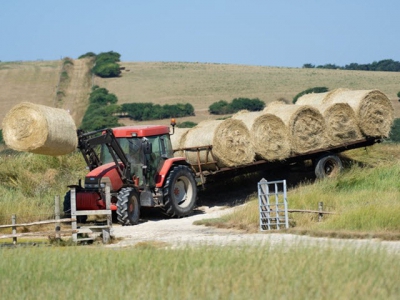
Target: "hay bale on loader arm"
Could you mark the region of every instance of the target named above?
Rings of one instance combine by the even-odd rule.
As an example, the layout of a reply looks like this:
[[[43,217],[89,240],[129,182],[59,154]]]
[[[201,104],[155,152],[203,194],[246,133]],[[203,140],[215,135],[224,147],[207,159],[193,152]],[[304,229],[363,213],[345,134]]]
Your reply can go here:
[[[35,104],[28,102],[22,102],[11,109],[4,118],[2,123],[4,140],[7,146],[15,150],[54,156],[67,154],[76,150],[78,141],[77,137],[76,128],[74,121],[68,112],[62,109],[54,108],[42,105]]]

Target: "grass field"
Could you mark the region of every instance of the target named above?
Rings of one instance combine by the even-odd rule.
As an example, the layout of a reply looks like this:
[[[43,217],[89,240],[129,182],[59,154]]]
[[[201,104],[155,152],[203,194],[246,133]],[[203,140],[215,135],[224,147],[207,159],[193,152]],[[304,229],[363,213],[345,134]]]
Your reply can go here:
[[[191,120],[197,123],[202,120],[217,117],[208,115],[208,105],[220,100],[230,101],[236,97],[258,98],[266,103],[284,98],[291,101],[296,94],[311,87],[324,86],[332,90],[336,88],[365,89],[378,89],[385,93],[392,101],[396,110],[396,116],[400,117],[400,105],[397,100],[397,93],[400,89],[400,72],[377,72],[334,70],[291,68],[219,64],[172,62],[121,62],[121,66],[125,67],[120,78],[101,79],[96,77],[92,83],[106,88],[117,95],[120,104],[134,102],[151,102],[157,104],[191,103],[195,109],[196,116],[177,121]],[[23,101],[27,101],[52,106],[58,106],[70,110],[78,126],[89,100],[84,96],[89,94],[91,82],[85,75],[89,68],[79,60],[73,60],[74,66],[70,73],[70,84],[67,88],[64,102],[60,104],[55,102],[62,61],[14,62],[0,62],[0,122],[11,107]],[[166,123],[165,119],[145,123]],[[128,120],[121,120],[127,124],[134,123]]]
[[[127,249],[108,249],[92,247],[35,247],[11,249],[0,249],[0,265],[2,298],[7,299],[183,299],[397,299],[400,295],[400,287],[398,283],[398,273],[400,269],[399,255],[377,248],[347,248],[330,245],[318,248],[299,243],[292,245],[256,245],[252,247],[221,247],[203,246],[198,248],[176,249],[167,250],[148,245]]]
[[[400,271],[399,255],[379,249],[338,248],[328,245],[318,248],[300,244],[290,247],[284,244],[272,246],[267,244],[254,247],[206,247],[182,249],[158,249],[157,245],[142,244],[135,248],[119,249],[108,249],[101,246],[75,247],[48,246],[0,248],[1,297],[5,299],[17,298],[32,299],[111,299],[264,299],[268,298],[289,299],[399,299],[398,275]],[[229,101],[236,97],[256,97],[267,102],[283,97],[290,100],[300,91],[316,86],[325,86],[331,89],[342,87],[357,89],[380,89],[392,99],[398,118],[400,109],[396,95],[399,90],[400,73],[278,68],[213,64],[181,63],[121,63],[125,68],[122,77],[113,79],[96,79],[95,84],[105,87],[118,96],[120,104],[127,102],[153,102],[159,104],[189,102],[196,108],[197,120],[208,118],[207,109],[211,103],[222,99]],[[327,181],[298,181],[290,185],[289,198],[290,208],[316,209],[317,202],[324,201],[326,209],[338,213],[319,222],[311,215],[291,214],[293,232],[301,234],[366,238],[399,239],[400,223],[399,146],[391,144],[378,144],[365,150],[359,149],[346,153],[352,160],[343,175],[336,179]],[[52,217],[54,196],[63,196],[69,184],[73,184],[86,173],[84,160],[78,152],[57,158],[23,153],[16,154],[9,151],[0,156],[0,224],[9,224],[11,214],[17,213],[18,223],[42,220]],[[13,105],[25,101],[55,106],[56,93],[61,67],[61,61],[49,62],[24,62],[0,63],[0,104],[2,109],[1,120]],[[258,211],[255,192],[231,190],[231,194],[213,191],[213,197],[228,197],[232,194],[242,193],[249,203],[225,219],[209,221],[214,225],[258,231]],[[78,119],[85,108],[84,96],[89,87],[83,65],[77,63],[75,71],[69,73],[70,79],[67,89],[73,96],[65,99],[74,105],[70,112]],[[235,187],[247,188],[248,181],[234,182]],[[83,76],[85,82],[78,80],[76,76]]]

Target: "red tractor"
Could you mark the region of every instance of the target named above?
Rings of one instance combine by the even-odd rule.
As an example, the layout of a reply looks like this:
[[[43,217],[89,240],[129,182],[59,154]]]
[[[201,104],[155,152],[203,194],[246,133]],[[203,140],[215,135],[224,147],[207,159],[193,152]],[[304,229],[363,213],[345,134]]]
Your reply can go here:
[[[76,210],[94,210],[105,209],[105,186],[109,184],[111,193],[111,208],[118,221],[123,225],[136,225],[139,221],[141,207],[151,207],[160,206],[169,217],[181,217],[189,215],[195,207],[197,196],[197,185],[195,175],[184,157],[174,157],[170,137],[170,130],[169,126],[153,125],[141,125],[99,130],[91,132],[84,132],[78,129],[78,147],[83,155],[90,171],[85,178],[84,186],[80,184],[71,187],[76,187]],[[71,203],[70,191],[64,198],[64,212],[67,217],[70,213]],[[84,222],[85,218],[80,217],[79,221]]]

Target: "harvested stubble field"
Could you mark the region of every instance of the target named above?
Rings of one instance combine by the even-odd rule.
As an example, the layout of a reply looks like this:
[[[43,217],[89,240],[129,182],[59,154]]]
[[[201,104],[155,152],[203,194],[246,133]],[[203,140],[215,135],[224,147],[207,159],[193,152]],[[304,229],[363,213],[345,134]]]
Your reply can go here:
[[[196,116],[177,120],[182,121],[190,120],[197,123],[205,119],[214,119],[218,117],[207,114],[209,105],[220,100],[230,101],[236,97],[257,98],[267,103],[282,98],[290,100],[298,93],[308,88],[318,86],[325,86],[332,90],[336,88],[363,89],[378,89],[387,95],[392,101],[396,111],[395,117],[400,117],[400,105],[395,94],[399,91],[400,73],[396,72],[378,72],[334,70],[289,68],[220,64],[167,62],[121,62],[121,67],[125,67],[121,77],[108,79],[94,78],[93,83],[106,88],[118,97],[119,104],[137,102],[151,102],[157,104],[191,103],[195,109]],[[68,72],[68,83],[64,91],[65,96],[61,101],[57,101],[57,86],[61,75],[62,61],[10,62],[0,62],[0,123],[11,107],[23,101],[69,109],[78,127],[87,104],[91,81],[86,63],[81,60],[73,60],[73,66]],[[166,123],[164,119],[145,123]],[[133,124],[128,120],[121,120],[127,124]]]

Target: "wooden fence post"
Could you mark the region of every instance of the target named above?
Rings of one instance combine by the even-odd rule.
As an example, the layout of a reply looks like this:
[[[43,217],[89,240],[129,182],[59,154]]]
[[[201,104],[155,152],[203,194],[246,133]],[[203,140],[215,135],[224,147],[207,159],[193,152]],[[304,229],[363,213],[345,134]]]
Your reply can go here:
[[[319,212],[318,217],[318,221],[321,222],[323,217],[323,212],[322,214],[323,210],[323,202],[319,202],[318,207]]]
[[[56,197],[55,195],[55,220],[58,221],[60,220],[60,198],[58,194]],[[60,230],[60,222],[56,222],[55,225],[55,239],[59,241],[61,239]]]
[[[16,216],[14,213],[12,216],[12,225],[15,225],[12,228],[12,234],[15,235],[17,234],[16,225],[15,227],[16,223]],[[13,244],[16,245],[17,243],[17,237],[15,236],[13,236]]]

